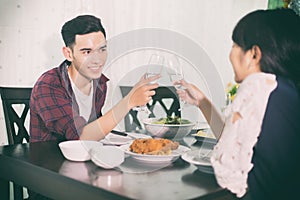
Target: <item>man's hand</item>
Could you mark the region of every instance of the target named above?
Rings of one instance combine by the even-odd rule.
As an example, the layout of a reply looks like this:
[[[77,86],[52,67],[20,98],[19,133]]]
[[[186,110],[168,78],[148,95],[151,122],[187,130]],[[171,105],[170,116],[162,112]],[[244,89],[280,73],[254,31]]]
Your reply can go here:
[[[127,96],[129,100],[128,105],[130,109],[137,106],[141,106],[145,105],[151,100],[153,95],[155,95],[155,93],[154,89],[155,89],[160,85],[157,83],[150,83],[160,78],[160,75],[157,75],[152,77],[146,78],[145,74],[140,80],[132,89]]]

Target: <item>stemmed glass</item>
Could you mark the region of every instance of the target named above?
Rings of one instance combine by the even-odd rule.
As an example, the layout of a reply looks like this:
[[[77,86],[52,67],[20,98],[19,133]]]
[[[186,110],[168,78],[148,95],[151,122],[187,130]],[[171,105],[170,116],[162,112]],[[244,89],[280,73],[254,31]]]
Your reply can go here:
[[[178,58],[176,55],[172,54],[168,59],[167,64],[170,69],[169,71],[168,69],[168,74],[172,83],[179,81],[184,79],[184,75],[182,67]],[[183,110],[183,106],[187,103],[184,100],[180,99],[180,108],[177,110],[181,111]],[[173,86],[177,89],[175,90],[184,90],[185,88],[181,85],[176,84]]]
[[[164,63],[164,57],[161,55],[156,54],[152,54],[150,57],[147,68],[146,78],[148,78],[161,74]],[[153,84],[155,83],[159,80],[157,79],[149,83]]]
[[[164,61],[164,57],[161,55],[156,54],[152,54],[150,57],[147,67],[147,71],[145,77],[148,78],[161,74],[163,67]],[[142,106],[139,106],[132,109],[138,111],[143,111],[147,113],[147,114],[151,114],[151,112],[147,107],[146,105]],[[157,79],[151,82],[149,83],[152,84],[153,84],[157,82],[158,81]]]

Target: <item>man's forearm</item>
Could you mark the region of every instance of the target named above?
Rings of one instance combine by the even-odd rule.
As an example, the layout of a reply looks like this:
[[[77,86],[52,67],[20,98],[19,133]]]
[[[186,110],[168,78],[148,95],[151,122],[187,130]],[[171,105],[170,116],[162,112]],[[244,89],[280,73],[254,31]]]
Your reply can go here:
[[[129,97],[125,97],[120,101],[110,110],[102,116],[94,121],[88,124],[84,127],[80,137],[81,140],[99,140],[103,138],[126,116],[130,109],[129,104]]]

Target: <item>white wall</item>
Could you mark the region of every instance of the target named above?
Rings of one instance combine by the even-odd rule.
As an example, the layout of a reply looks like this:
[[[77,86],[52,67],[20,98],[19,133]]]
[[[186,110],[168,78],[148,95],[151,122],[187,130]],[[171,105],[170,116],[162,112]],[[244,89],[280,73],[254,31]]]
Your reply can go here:
[[[214,65],[220,75],[224,85],[233,79],[231,66],[228,57],[231,46],[231,32],[238,19],[250,11],[260,8],[265,9],[267,5],[267,0],[217,0],[213,1],[195,0],[101,0],[54,0],[50,1],[42,0],[0,0],[0,85],[17,86],[32,86],[41,73],[59,64],[63,59],[61,48],[63,44],[60,34],[61,27],[64,22],[80,14],[86,13],[95,15],[101,18],[106,29],[108,41],[126,32],[146,28],[155,28],[172,31],[184,36],[202,48]],[[137,66],[130,63],[131,59],[125,59],[114,64],[118,66],[128,64],[131,68],[126,67],[120,68],[108,67],[106,73],[111,79],[110,88],[115,88],[118,82],[124,75]],[[6,138],[3,114],[1,108],[0,115],[0,145],[6,143]],[[143,57],[143,50],[136,55],[132,54],[128,55],[139,60]],[[112,93],[109,93],[108,102],[113,102]],[[111,106],[107,103],[106,110]],[[114,77],[110,75],[117,73]]]

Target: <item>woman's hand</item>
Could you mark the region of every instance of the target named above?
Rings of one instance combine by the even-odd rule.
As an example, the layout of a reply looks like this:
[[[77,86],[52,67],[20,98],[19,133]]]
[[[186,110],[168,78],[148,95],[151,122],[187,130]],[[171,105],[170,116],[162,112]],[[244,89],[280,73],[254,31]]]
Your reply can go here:
[[[152,77],[146,78],[146,75],[144,75],[140,80],[132,89],[127,96],[129,100],[128,105],[130,109],[137,106],[141,106],[145,105],[151,100],[153,95],[155,95],[155,93],[154,89],[155,89],[160,85],[157,83],[150,83],[160,78],[160,75],[157,75]]]
[[[179,97],[183,100],[188,103],[196,106],[199,107],[202,101],[202,100],[206,99],[206,97],[200,89],[194,85],[185,81],[186,80],[182,80],[174,82],[174,85],[181,85],[181,86],[186,89],[176,91]]]

